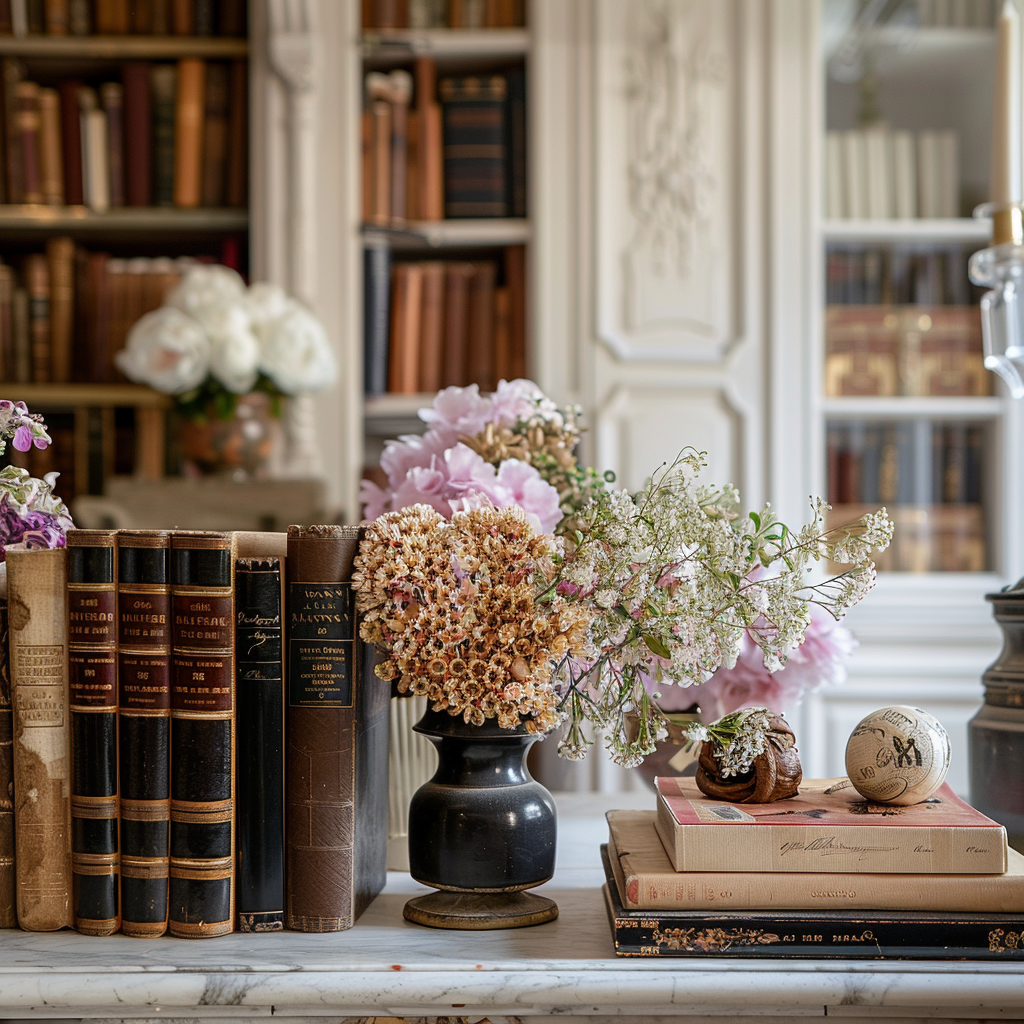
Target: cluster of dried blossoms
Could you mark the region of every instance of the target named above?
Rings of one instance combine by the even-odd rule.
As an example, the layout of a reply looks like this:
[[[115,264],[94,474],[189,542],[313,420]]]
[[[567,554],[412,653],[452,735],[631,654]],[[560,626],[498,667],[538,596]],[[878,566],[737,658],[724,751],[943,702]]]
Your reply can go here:
[[[550,536],[534,533],[521,509],[482,507],[454,513],[449,521],[428,506],[418,505],[383,515],[370,524],[356,560],[355,582],[358,608],[362,615],[361,636],[389,656],[375,670],[383,680],[398,680],[398,691],[427,695],[434,710],[446,711],[478,726],[491,717],[507,729],[523,723],[529,732],[544,733],[558,723],[558,698],[550,682],[554,663],[581,652],[590,615],[587,608],[551,592],[557,569],[555,543]]]
[[[623,491],[602,491],[579,513],[573,547],[560,569],[556,592],[592,610],[583,658],[567,658],[561,667],[562,705],[570,720],[559,750],[570,759],[584,756],[590,740],[583,731],[585,721],[599,726],[615,762],[637,765],[665,734],[665,719],[646,683],[697,687],[721,667],[735,665],[744,634],[756,641],[770,671],[782,669],[790,653],[802,643],[814,603],[838,618],[865,595],[876,579],[871,553],[886,548],[892,536],[892,524],[883,509],[843,529],[827,531],[824,524],[825,503],[814,503],[812,521],[795,533],[778,521],[769,507],[742,517],[737,492],[732,486],[716,490],[696,483],[705,461],[699,453],[684,453],[635,496]],[[808,580],[812,566],[823,559],[850,565],[845,571],[816,583]],[[758,742],[755,738],[736,747],[736,769]],[[756,731],[757,720],[751,719],[745,732]]]

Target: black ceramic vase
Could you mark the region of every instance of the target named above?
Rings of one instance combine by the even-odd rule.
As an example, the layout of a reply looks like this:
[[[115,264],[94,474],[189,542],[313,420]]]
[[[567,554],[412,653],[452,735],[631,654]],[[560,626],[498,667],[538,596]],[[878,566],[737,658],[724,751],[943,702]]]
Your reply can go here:
[[[439,762],[436,774],[415,793],[410,804],[408,831],[410,872],[415,880],[442,891],[414,898],[405,905],[404,918],[417,923],[443,928],[479,930],[527,926],[553,920],[559,912],[554,901],[522,891],[544,883],[554,874],[556,812],[552,795],[530,776],[524,757],[537,736],[528,734],[522,726],[515,730],[503,729],[491,718],[481,726],[467,725],[461,718],[428,709],[414,730],[426,736],[437,747]]]
[[[971,804],[1006,827],[1009,843],[1019,850],[1024,850],[1024,579],[1015,586],[988,596],[994,607],[994,616],[1003,633],[1003,648],[996,660],[984,673],[985,702],[968,725],[968,743]]]

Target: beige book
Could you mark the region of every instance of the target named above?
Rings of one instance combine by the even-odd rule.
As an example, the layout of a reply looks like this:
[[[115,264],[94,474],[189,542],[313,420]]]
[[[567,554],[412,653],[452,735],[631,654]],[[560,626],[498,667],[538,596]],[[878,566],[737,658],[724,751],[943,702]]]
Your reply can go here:
[[[808,872],[790,873],[769,872],[675,871],[655,828],[656,812],[619,810],[607,812],[610,836],[608,851],[623,907],[629,910],[884,910],[1024,913],[1024,855],[1009,849],[1007,873],[999,875],[929,875],[916,880],[902,874]]]
[[[843,163],[843,142],[841,132],[829,131],[826,135],[826,161],[825,218],[830,219],[842,219],[845,214],[845,205]]]
[[[892,136],[895,217],[902,219],[909,219],[917,216],[917,185],[916,154],[913,134],[908,131],[895,131]]]
[[[61,133],[60,106],[59,93],[54,89],[44,88],[39,91],[40,127],[40,177],[43,202],[49,205],[64,205],[63,163]]]
[[[52,931],[71,925],[70,902],[71,871],[69,717],[65,607],[66,549],[23,550],[16,546],[7,548],[10,666],[13,694],[17,914],[20,927],[31,931]]]
[[[99,109],[96,91],[90,87],[82,87],[79,91],[79,103],[81,114],[81,136],[84,198],[86,206],[96,212],[107,212],[110,204],[107,130],[107,115]]]

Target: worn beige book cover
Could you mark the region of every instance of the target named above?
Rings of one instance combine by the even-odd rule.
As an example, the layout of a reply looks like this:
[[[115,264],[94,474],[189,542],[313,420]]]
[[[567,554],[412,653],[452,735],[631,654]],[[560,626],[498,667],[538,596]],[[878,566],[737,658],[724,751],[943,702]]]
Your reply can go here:
[[[673,866],[680,871],[866,872],[904,874],[1002,874],[1007,868],[1006,829],[959,799],[946,783],[926,801],[905,807],[866,801],[846,778],[802,781],[798,796],[768,804],[733,803],[704,796],[692,778],[661,777],[656,780],[658,806],[656,826]]]
[[[1024,913],[1024,855],[1009,849],[1006,874],[943,874],[914,879],[906,875],[882,873],[675,871],[655,828],[655,811],[608,811],[609,837],[608,851],[623,907],[629,910],[774,911],[779,910],[884,910]]]

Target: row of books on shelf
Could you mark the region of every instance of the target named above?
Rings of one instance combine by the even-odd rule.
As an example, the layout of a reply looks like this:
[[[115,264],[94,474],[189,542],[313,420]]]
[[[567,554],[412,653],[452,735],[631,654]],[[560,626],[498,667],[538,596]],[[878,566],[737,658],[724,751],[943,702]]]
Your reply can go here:
[[[959,143],[957,134],[951,130],[893,131],[883,124],[865,128],[826,132],[826,177],[825,216],[830,219],[952,218],[960,216]]]
[[[362,0],[361,21],[364,30],[415,29],[487,29],[521,27],[526,23],[526,0]]]
[[[911,307],[871,306],[833,306],[826,309],[825,391],[827,396],[983,396],[991,393],[991,375],[985,371],[979,308],[967,306]]]
[[[873,804],[860,797],[848,779],[803,780],[798,795],[764,805],[707,799],[691,778],[657,778],[657,811],[608,811],[609,839],[601,852],[606,874],[605,899],[617,954],[631,956],[765,956],[892,958],[1011,958],[1024,956],[1024,857],[1007,846],[1005,829],[958,798],[946,783],[927,802],[901,807]]]
[[[3,59],[3,143],[5,151],[0,180],[0,201],[13,204],[84,205],[97,212],[125,206],[242,207],[247,203],[247,61],[209,62],[190,58],[174,63],[128,62],[121,67],[120,80],[88,84],[79,79],[65,79],[48,88],[26,78],[25,62],[12,57]]]
[[[972,250],[963,246],[910,245],[874,246],[831,244],[828,248],[826,260],[826,303],[845,305],[869,304],[919,305],[975,305],[978,297],[968,280],[967,265]]]
[[[1001,5],[1000,0],[917,0],[913,9],[918,27],[935,28],[963,28],[990,29],[994,27]]]
[[[0,689],[0,732],[13,736],[13,764],[0,758],[0,792],[15,794],[12,806],[0,801],[0,926],[49,931],[71,925],[85,934],[198,937],[279,930],[332,931],[348,927],[384,884],[387,818],[388,685],[374,676],[358,638],[350,577],[360,530],[346,527],[291,527],[288,534],[71,530],[66,550],[7,550],[8,601],[13,613],[1,650],[10,656]]]
[[[30,254],[9,264],[0,262],[0,379],[18,383],[98,383],[123,382],[124,378],[114,366],[114,354],[123,347],[130,327],[143,315],[159,306],[187,268],[201,261],[214,262],[214,257],[160,257],[114,258],[104,252],[86,250],[65,236],[49,239],[45,253]],[[220,260],[238,269],[238,240],[228,239],[220,248]]]
[[[31,35],[74,36],[135,34],[161,36],[246,36],[247,0],[0,0],[0,35],[9,34],[21,38]]]
[[[416,59],[414,71],[370,72],[365,79],[365,105],[362,116],[362,210],[365,224],[401,228],[407,221],[479,217],[525,217],[527,212],[525,75],[522,66],[497,74],[436,79],[434,60],[424,57]]]
[[[391,262],[390,250],[384,246],[368,246],[364,252],[364,361],[366,394],[409,394],[431,392],[453,385],[477,384],[484,390],[493,390],[499,380],[526,376],[525,247],[507,246],[499,258],[467,260]]]

